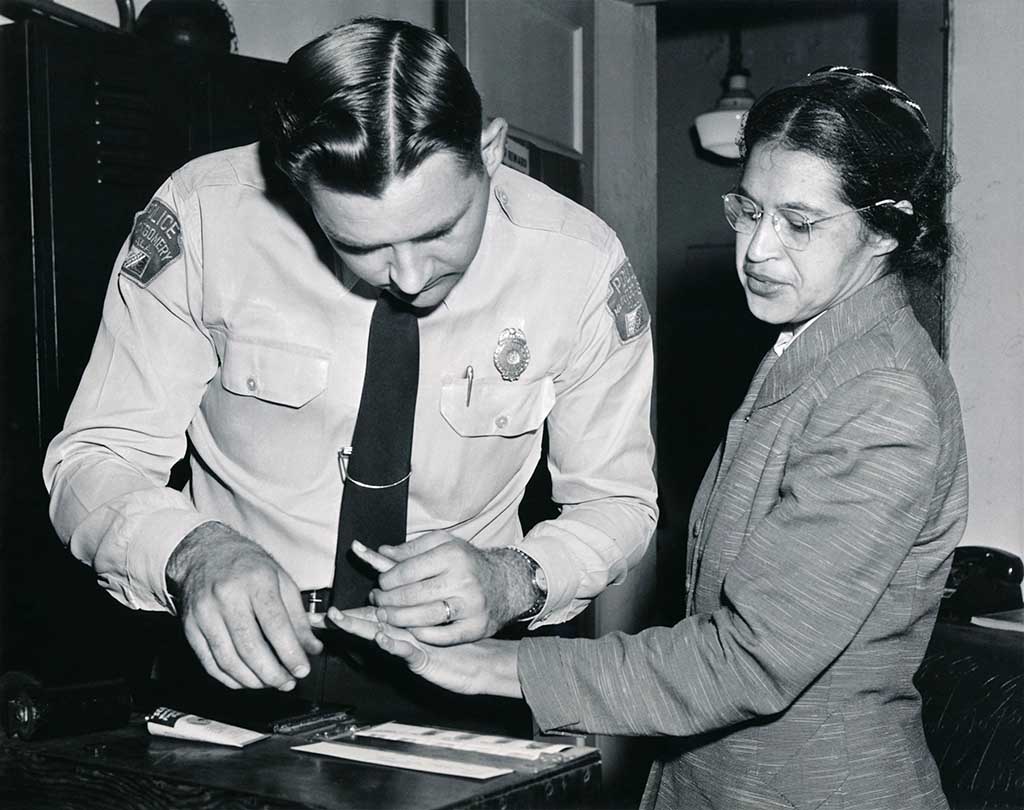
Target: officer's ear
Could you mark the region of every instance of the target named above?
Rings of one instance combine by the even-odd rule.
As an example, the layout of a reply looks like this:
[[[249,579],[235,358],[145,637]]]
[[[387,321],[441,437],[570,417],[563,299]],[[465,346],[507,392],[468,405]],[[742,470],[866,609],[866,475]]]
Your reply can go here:
[[[492,120],[484,127],[481,133],[481,154],[485,170],[489,177],[492,177],[502,163],[504,156],[508,125],[506,120],[500,117]]]

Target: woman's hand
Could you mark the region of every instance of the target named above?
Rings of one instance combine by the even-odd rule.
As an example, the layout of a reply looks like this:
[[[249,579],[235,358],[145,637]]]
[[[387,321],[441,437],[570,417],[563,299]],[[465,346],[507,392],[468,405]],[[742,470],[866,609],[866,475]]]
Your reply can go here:
[[[326,618],[341,630],[364,639],[373,641],[385,652],[405,660],[410,670],[426,680],[450,691],[465,694],[486,694],[517,698],[522,697],[517,668],[518,641],[485,640],[448,647],[433,646],[419,640],[408,631],[380,621],[377,607],[364,607],[341,611],[331,607]]]

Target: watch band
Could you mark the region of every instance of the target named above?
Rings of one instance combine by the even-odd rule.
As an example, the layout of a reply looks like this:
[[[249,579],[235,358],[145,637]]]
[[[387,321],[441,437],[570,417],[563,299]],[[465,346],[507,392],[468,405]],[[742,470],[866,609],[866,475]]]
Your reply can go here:
[[[537,595],[532,604],[522,613],[517,616],[513,621],[522,621],[532,619],[540,613],[546,602],[548,594],[546,586],[540,581],[541,568],[533,557],[517,546],[507,546],[505,547],[523,557],[531,567],[531,584]]]

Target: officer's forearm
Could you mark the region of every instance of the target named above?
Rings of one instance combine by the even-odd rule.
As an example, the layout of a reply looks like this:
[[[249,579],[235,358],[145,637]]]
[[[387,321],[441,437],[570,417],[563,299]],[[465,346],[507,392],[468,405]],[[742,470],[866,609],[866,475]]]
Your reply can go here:
[[[513,622],[531,607],[540,594],[534,584],[533,570],[528,562],[521,554],[510,548],[497,548],[485,552],[495,574],[493,580],[495,584],[489,597],[492,605],[492,617],[502,626]]]
[[[183,538],[169,557],[165,571],[168,591],[176,596],[181,583],[190,566],[191,559],[196,553],[195,549],[203,543],[208,541],[211,536],[217,533],[222,525],[216,522],[211,521],[199,525]]]
[[[227,559],[240,556],[250,551],[262,554],[266,554],[259,546],[226,524],[216,521],[209,521],[199,525],[182,539],[170,556],[165,571],[168,591],[173,597],[178,598],[184,580],[195,566],[217,556]]]

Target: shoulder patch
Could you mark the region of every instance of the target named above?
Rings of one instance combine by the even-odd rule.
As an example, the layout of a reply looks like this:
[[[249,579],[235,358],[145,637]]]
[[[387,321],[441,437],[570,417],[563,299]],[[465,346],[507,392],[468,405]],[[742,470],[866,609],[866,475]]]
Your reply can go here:
[[[121,266],[121,273],[132,279],[144,288],[169,264],[179,257],[182,251],[180,223],[175,212],[160,200],[154,197],[144,211],[136,215],[131,236],[130,248]]]
[[[614,319],[617,332],[622,341],[626,342],[644,333],[650,325],[650,315],[637,278],[628,259],[626,258],[610,278],[607,305]]]

